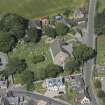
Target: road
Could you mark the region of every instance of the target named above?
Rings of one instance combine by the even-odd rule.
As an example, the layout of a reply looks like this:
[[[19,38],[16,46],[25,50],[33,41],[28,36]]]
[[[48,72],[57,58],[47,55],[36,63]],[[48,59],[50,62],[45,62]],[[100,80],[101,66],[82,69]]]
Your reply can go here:
[[[21,90],[23,91],[20,90],[16,90],[12,89],[14,96],[28,96],[32,99],[37,100],[43,100],[48,102],[49,104],[50,105],[69,105],[69,104],[63,101],[59,100],[58,100],[44,96],[37,93],[33,93],[26,91]]]
[[[94,50],[95,48],[95,40],[96,36],[95,38],[94,27],[94,21],[96,6],[96,0],[90,0],[89,7],[88,19],[87,26],[87,31],[86,36],[87,34],[86,43],[85,44],[89,47],[93,48]],[[92,105],[98,105],[95,93],[94,93],[91,83],[92,76],[94,68],[94,59],[92,59],[88,61],[84,64],[84,77],[85,87],[87,88],[88,86],[88,90],[89,96],[91,99],[91,101]]]

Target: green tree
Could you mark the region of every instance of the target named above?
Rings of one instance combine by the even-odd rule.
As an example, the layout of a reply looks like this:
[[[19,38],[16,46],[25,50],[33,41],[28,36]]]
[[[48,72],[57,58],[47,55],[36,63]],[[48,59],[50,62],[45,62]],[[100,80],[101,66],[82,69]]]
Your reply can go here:
[[[12,49],[15,45],[16,44],[16,40],[15,37],[6,32],[0,32],[0,51],[5,52],[3,53],[7,53],[12,50]]]
[[[81,62],[83,65],[83,62],[88,60],[94,57],[96,54],[95,50],[94,50],[91,48],[86,46],[86,45],[78,43],[78,44],[75,45],[73,49],[73,55],[76,61]]]
[[[25,31],[28,25],[28,20],[23,17],[19,16],[15,14],[7,13],[9,14],[6,14],[1,18],[0,23],[0,30],[6,32],[8,32],[13,35],[18,39],[22,38],[25,34]]]
[[[102,84],[101,84],[100,80],[95,80],[94,83],[95,88],[101,89],[102,88]]]
[[[27,30],[27,35],[29,36],[26,37],[28,41],[35,42],[35,43],[39,41],[42,35],[42,31],[38,29],[34,28],[31,28]]]
[[[71,58],[66,62],[65,66],[65,70],[70,72],[70,74],[74,73],[74,72],[79,70],[80,68],[80,63],[73,58]]]
[[[57,35],[62,35],[60,36],[66,35],[69,29],[67,26],[62,23],[57,23],[55,26],[55,30],[56,28]]]
[[[45,58],[43,55],[39,55],[34,57],[33,58],[32,62],[35,64],[42,62],[46,59]]]
[[[68,18],[71,12],[69,9],[65,9],[63,13],[64,16]]]
[[[9,63],[7,65],[6,69],[4,71],[4,75],[8,76],[11,75],[15,74],[16,72],[19,73],[23,72],[27,67],[26,61],[23,59],[14,58],[10,59]]]
[[[49,27],[48,25],[44,27],[45,35],[48,35],[50,37],[55,38],[57,35],[55,28],[51,27]]]
[[[21,83],[24,84],[28,85],[29,84],[33,82],[34,80],[34,73],[28,70],[26,70],[22,72],[20,76],[21,80]]]
[[[60,66],[52,64],[50,64],[46,67],[45,71],[47,79],[49,77],[56,77],[59,73],[63,72],[63,70]]]
[[[95,30],[96,34],[101,35],[101,34],[105,34],[105,10],[104,8],[103,12],[99,13],[96,14],[95,21]]]

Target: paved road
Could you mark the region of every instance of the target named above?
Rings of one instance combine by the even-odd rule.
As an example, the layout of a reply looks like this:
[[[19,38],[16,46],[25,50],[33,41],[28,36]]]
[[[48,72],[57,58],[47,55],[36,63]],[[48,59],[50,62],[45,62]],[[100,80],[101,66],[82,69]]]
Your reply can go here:
[[[96,0],[90,0],[89,9],[88,20],[87,27],[87,31],[86,36],[87,34],[86,43],[87,46],[92,48],[95,49],[95,40],[94,25],[94,20],[95,14],[96,4]],[[92,105],[98,105],[95,94],[94,93],[91,83],[92,75],[94,68],[94,59],[90,60],[84,64],[84,77],[85,87],[88,87],[88,92],[91,99]]]
[[[60,100],[60,101],[55,99],[44,96],[36,93],[32,93],[25,91],[21,90],[23,91],[19,90],[14,90],[12,89],[13,92],[15,96],[28,96],[33,99],[36,100],[43,100],[48,102],[49,104],[50,105],[69,105],[69,104]]]

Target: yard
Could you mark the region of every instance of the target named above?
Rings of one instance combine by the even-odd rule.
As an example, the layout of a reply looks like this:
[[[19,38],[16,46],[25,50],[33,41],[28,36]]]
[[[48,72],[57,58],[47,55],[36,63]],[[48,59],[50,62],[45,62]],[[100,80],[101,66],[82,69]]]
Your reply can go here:
[[[0,13],[7,13],[9,12],[16,13],[23,16],[30,18],[34,18],[53,14],[60,12],[66,8],[69,8],[70,10],[79,6],[81,6],[81,7],[85,4],[86,0],[0,0]]]
[[[105,0],[97,0],[97,2],[98,12],[104,11],[102,10],[105,9]]]
[[[26,59],[26,61],[28,65],[28,69],[32,71],[36,74],[37,72],[37,77],[40,73],[40,71],[41,73],[43,69],[49,64],[53,63],[52,60],[49,49],[49,46],[46,42],[46,36],[42,38],[40,42],[36,44],[34,43],[29,43],[17,44],[16,48],[14,52],[10,52],[9,55],[9,57],[13,58],[11,57],[17,57],[21,59]],[[35,64],[32,62],[32,58],[33,60],[34,56],[38,56],[36,55],[41,55],[45,56],[45,60],[46,61]]]
[[[102,65],[100,66],[105,66],[105,35],[101,36],[99,36],[97,40],[97,44],[98,42],[97,47],[98,52],[96,53],[98,53],[97,58],[97,64]]]

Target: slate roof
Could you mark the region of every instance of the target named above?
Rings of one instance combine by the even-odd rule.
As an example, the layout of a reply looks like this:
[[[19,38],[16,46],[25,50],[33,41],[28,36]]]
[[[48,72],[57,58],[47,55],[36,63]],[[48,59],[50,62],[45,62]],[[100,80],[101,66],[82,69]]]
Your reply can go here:
[[[48,87],[52,87],[57,86],[58,87],[63,86],[63,83],[62,78],[58,78],[60,77],[56,78],[47,79],[46,82],[48,86]]]
[[[54,58],[61,50],[62,52],[61,44],[60,40],[56,39],[51,45],[50,47],[52,51]]]
[[[71,55],[72,55],[73,50],[73,46],[71,42],[70,44],[64,45],[62,47],[65,51]]]
[[[60,52],[62,51],[63,52],[69,55],[70,54],[71,56],[73,51],[73,47],[72,43],[68,44],[64,44],[60,39],[56,39],[51,45],[50,47],[52,51],[54,57]]]

